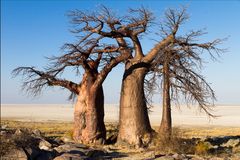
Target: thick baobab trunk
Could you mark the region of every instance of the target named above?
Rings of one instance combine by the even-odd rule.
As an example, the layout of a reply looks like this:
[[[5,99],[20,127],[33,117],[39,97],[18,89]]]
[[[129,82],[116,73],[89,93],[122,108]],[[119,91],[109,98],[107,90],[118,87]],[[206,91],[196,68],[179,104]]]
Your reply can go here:
[[[120,115],[119,120],[120,122],[118,138],[118,143],[122,143],[122,142],[133,145],[140,146],[149,143],[151,139],[151,135],[152,131],[150,124],[144,92],[144,80],[147,70],[145,67],[141,67],[130,71],[130,69],[126,70],[125,71],[122,83],[121,95],[120,104]]]
[[[76,105],[75,104],[74,117],[74,129],[73,136],[75,141],[83,143],[105,143],[106,133],[104,122],[104,99],[103,90],[102,86],[101,86],[97,88],[93,86],[94,78],[90,76],[92,75],[86,74],[85,74],[79,90],[79,93]]]
[[[169,70],[169,66],[167,60],[165,63],[164,61],[163,72],[163,105],[162,114],[162,118],[160,126],[159,131],[162,136],[166,138],[170,138],[171,137],[172,129],[171,109],[170,94],[170,83]]]

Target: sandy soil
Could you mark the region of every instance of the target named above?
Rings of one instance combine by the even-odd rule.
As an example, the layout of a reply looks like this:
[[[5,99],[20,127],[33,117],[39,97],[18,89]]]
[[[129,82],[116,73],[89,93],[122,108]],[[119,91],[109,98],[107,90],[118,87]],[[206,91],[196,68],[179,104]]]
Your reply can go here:
[[[5,104],[1,104],[1,118],[6,119],[18,120],[27,121],[73,121],[73,111],[74,110],[73,105],[65,104]],[[240,106],[217,106],[212,113],[220,117],[218,117],[213,119],[209,119],[204,113],[200,113],[197,107],[188,108],[185,106],[181,106],[181,109],[173,107],[172,111],[173,119],[173,125],[178,126],[221,126],[236,127],[240,127]],[[106,104],[105,107],[105,122],[118,122],[118,116],[119,110],[118,105],[110,104]],[[149,114],[151,123],[153,126],[157,126],[160,124],[161,116],[161,108],[159,105],[155,105],[151,110]]]

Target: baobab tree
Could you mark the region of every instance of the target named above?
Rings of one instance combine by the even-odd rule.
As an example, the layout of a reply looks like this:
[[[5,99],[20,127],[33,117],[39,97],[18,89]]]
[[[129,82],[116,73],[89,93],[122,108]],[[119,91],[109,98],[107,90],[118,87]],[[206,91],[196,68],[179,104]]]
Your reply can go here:
[[[105,12],[104,17],[108,18],[104,22],[98,18],[104,16],[93,13],[95,16],[76,14],[76,19],[90,19],[95,22],[92,24],[88,23],[86,29],[91,32],[99,34],[103,36],[118,40],[119,38],[123,44],[129,44],[126,49],[132,48],[134,50],[125,62],[125,69],[122,81],[121,95],[120,100],[119,130],[118,139],[118,143],[123,142],[139,146],[150,143],[152,131],[150,124],[144,90],[144,80],[146,75],[149,71],[151,64],[158,54],[162,50],[169,45],[175,40],[175,36],[180,26],[184,21],[186,19],[185,10],[177,11],[172,14],[170,12],[166,12],[166,21],[162,22],[167,24],[169,31],[167,35],[162,35],[163,38],[155,44],[155,45],[148,53],[144,54],[142,48],[140,38],[145,33],[146,33],[155,20],[152,13],[148,10],[144,8],[134,9],[129,10],[129,15],[122,17],[118,17],[108,9],[104,7]],[[104,25],[108,26],[109,30],[103,30]],[[98,26],[98,29],[94,29],[94,26]],[[75,23],[80,24],[77,20]]]
[[[96,33],[104,37],[108,37],[112,39],[121,40],[120,44],[127,47],[124,49],[130,54],[131,54],[125,62],[125,70],[123,76],[120,103],[120,109],[118,142],[126,142],[126,143],[140,146],[140,145],[148,143],[150,140],[152,131],[149,120],[144,90],[144,79],[149,69],[151,63],[157,55],[159,51],[163,49],[171,43],[175,39],[175,35],[179,27],[185,18],[184,12],[180,12],[175,15],[168,15],[166,12],[166,16],[172,16],[172,18],[165,22],[171,24],[170,28],[171,32],[161,40],[146,54],[143,53],[142,46],[139,37],[144,33],[145,33],[154,20],[152,13],[144,8],[134,9],[129,10],[129,15],[122,17],[116,15],[108,9],[104,7],[104,14],[100,15],[98,13],[84,14],[79,11],[75,14],[74,23],[78,24],[82,24],[82,19],[92,22],[90,23],[86,23],[84,29],[92,33]],[[104,26],[108,26],[108,30],[104,30]],[[130,53],[130,49],[134,49],[132,53]],[[104,17],[107,20],[103,20]]]
[[[97,26],[90,28],[89,24],[94,24],[95,19],[100,20],[102,24],[108,22],[108,17],[105,17],[106,10],[103,9],[102,12],[99,12],[102,16],[95,17],[94,14],[86,16],[85,12],[77,11],[73,11],[69,13],[72,23],[78,26],[71,31],[77,34],[78,40],[76,43],[66,43],[63,47],[66,53],[62,55],[49,58],[49,65],[44,71],[38,70],[34,67],[19,67],[13,70],[13,76],[21,75],[24,77],[22,86],[24,90],[34,96],[38,95],[45,88],[51,86],[60,86],[72,92],[70,98],[73,98],[75,94],[77,98],[74,111],[74,128],[73,137],[75,141],[85,143],[104,143],[106,136],[106,131],[104,123],[104,97],[102,85],[103,82],[113,67],[127,59],[131,54],[131,49],[127,47],[127,44],[123,41],[121,37],[116,38],[116,44],[104,43],[105,36],[97,33],[103,29],[107,29],[107,27]],[[82,79],[79,84],[72,81],[61,78],[61,74],[68,68],[75,68],[77,72],[77,76]],[[83,70],[83,76],[81,77],[78,73]]]
[[[215,95],[213,90],[204,77],[200,73],[202,66],[203,56],[202,58],[203,53],[209,53],[211,58],[215,59],[217,55],[225,50],[217,47],[224,39],[216,39],[210,42],[198,43],[199,37],[206,33],[201,30],[197,31],[192,31],[183,36],[176,36],[175,40],[172,44],[160,51],[157,57],[154,61],[152,66],[153,68],[153,76],[150,82],[156,84],[157,78],[160,78],[160,83],[159,83],[162,95],[162,118],[159,130],[160,134],[164,137],[169,139],[171,137],[172,129],[171,106],[171,101],[176,102],[176,104],[179,104],[180,99],[185,100],[186,104],[198,104],[199,108],[205,112],[210,118],[215,116],[210,112],[212,107],[214,106]],[[165,34],[167,32],[164,30]]]
[[[148,53],[144,54],[142,49],[142,45],[139,39],[140,34],[146,32],[148,27],[153,20],[152,13],[144,9],[135,10],[141,13],[142,17],[135,21],[135,28],[129,28],[130,32],[129,38],[130,38],[132,42],[134,47],[135,55],[125,63],[125,71],[123,76],[122,85],[120,104],[120,126],[119,130],[118,141],[124,141],[131,144],[139,145],[143,145],[148,144],[151,140],[153,130],[151,128],[148,115],[148,112],[144,90],[144,82],[146,74],[150,71],[152,63],[159,53],[160,51],[164,49],[171,44],[175,40],[175,36],[180,26],[186,18],[185,14],[185,10],[177,11],[172,14],[171,15],[168,11],[165,13],[166,21],[161,23],[167,23],[169,27],[169,31],[167,35],[162,35],[162,40],[158,41],[152,49]]]

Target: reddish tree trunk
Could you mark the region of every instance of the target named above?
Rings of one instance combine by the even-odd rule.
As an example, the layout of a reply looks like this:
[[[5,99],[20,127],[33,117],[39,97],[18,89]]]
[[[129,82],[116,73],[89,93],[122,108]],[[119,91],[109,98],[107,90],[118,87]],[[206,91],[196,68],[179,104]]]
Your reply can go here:
[[[123,77],[121,94],[120,105],[120,115],[119,120],[120,122],[118,138],[118,143],[122,143],[122,142],[133,145],[140,146],[146,144],[150,142],[152,130],[150,124],[144,92],[144,79],[147,71],[146,67],[139,67],[141,68],[133,69],[129,69],[125,70],[124,77]]]
[[[75,104],[74,117],[74,128],[73,137],[75,141],[83,143],[105,143],[106,133],[104,122],[104,99],[103,90],[102,86],[98,87],[93,86],[95,78],[90,74],[85,73],[81,86],[79,90],[79,94],[76,105]]]
[[[163,105],[162,114],[162,118],[159,130],[160,134],[166,138],[170,138],[171,137],[172,129],[172,125],[171,110],[170,93],[170,85],[169,68],[168,61],[166,60],[163,65]]]

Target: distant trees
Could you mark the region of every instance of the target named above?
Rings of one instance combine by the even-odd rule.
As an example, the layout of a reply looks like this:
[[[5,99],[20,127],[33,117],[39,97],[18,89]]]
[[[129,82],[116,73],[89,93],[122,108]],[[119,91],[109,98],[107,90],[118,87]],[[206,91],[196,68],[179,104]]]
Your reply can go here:
[[[76,34],[78,38],[77,43],[66,43],[63,47],[66,52],[61,56],[49,58],[51,64],[43,71],[38,70],[33,67],[21,67],[17,68],[13,71],[13,75],[23,75],[25,78],[23,84],[24,90],[34,95],[39,94],[45,86],[59,86],[68,89],[72,94],[71,99],[75,94],[77,97],[74,114],[74,131],[73,136],[76,141],[86,143],[104,143],[106,136],[105,126],[103,121],[104,117],[104,96],[102,84],[111,70],[121,62],[125,62],[125,68],[122,83],[120,104],[118,143],[125,143],[139,146],[146,145],[151,142],[152,130],[149,119],[144,87],[144,83],[146,74],[153,70],[155,76],[159,74],[163,76],[163,107],[164,109],[161,129],[170,134],[171,130],[170,94],[170,90],[176,93],[180,92],[186,95],[190,95],[190,100],[196,100],[203,109],[207,112],[207,108],[206,95],[214,98],[214,94],[212,90],[201,75],[197,74],[194,69],[201,60],[198,54],[197,49],[201,48],[209,51],[216,50],[215,45],[219,43],[219,40],[202,44],[193,43],[193,38],[198,37],[201,32],[192,32],[188,35],[184,37],[177,36],[178,29],[187,18],[184,8],[179,11],[171,9],[165,12],[165,21],[161,22],[158,32],[162,31],[162,39],[156,42],[155,46],[147,53],[143,53],[140,37],[144,35],[155,21],[152,13],[148,10],[144,8],[134,9],[130,9],[127,15],[122,17],[115,14],[107,8],[103,6],[96,12],[84,12],[77,10],[68,13],[75,28],[71,31]],[[77,83],[67,80],[61,78],[61,74],[69,67],[75,68],[77,72],[76,76],[81,77],[81,82]],[[83,77],[79,76],[79,71],[83,73]]]

